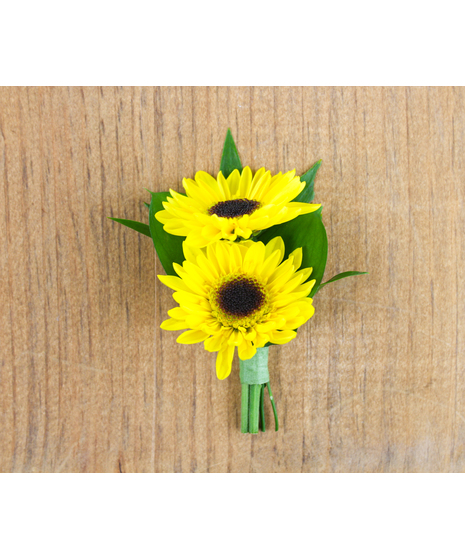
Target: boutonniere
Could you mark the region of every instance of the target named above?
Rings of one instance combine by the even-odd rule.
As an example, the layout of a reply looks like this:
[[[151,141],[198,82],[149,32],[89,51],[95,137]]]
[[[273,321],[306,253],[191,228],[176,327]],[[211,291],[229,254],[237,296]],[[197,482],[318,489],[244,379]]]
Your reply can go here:
[[[296,337],[298,329],[314,315],[313,297],[324,285],[352,275],[359,275],[366,272],[346,271],[322,283],[328,252],[327,236],[323,222],[321,205],[313,203],[315,178],[321,160],[300,177],[293,171],[273,175],[263,167],[255,172],[248,167],[243,168],[231,133],[228,129],[223,150],[219,173],[216,178],[203,171],[197,172],[194,178],[184,178],[182,185],[185,192],[150,192],[148,224],[113,218],[118,222],[152,238],[157,253],[166,274],[158,276],[161,282],[174,291],[173,296],[176,305],[168,311],[169,318],[160,325],[163,330],[182,331],[176,341],[183,344],[202,343],[207,351],[216,352],[216,374],[221,381],[229,376],[236,348],[240,363],[241,401],[241,433],[265,431],[265,391],[269,395],[275,419],[275,431],[279,426],[277,412],[271,389],[268,365],[269,346],[285,344]]]

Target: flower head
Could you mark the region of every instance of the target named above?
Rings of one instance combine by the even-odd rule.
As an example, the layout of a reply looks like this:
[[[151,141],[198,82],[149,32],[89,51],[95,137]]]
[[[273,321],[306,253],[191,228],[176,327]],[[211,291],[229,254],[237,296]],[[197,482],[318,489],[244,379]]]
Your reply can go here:
[[[163,202],[164,210],[156,213],[156,218],[163,224],[166,232],[180,236],[186,236],[187,243],[193,246],[202,247],[221,239],[234,241],[238,238],[249,239],[252,233],[293,219],[299,215],[312,212],[318,209],[321,205],[296,202],[292,202],[306,186],[293,171],[273,176],[263,168],[253,175],[249,167],[245,167],[241,173],[235,169],[226,180],[221,171],[216,179],[205,172],[197,172],[194,179],[183,179],[186,196],[171,190],[167,202]]]
[[[182,266],[173,263],[177,276],[158,276],[163,283],[174,290],[173,298],[179,305],[168,312],[170,318],[162,323],[161,327],[166,330],[187,330],[177,338],[177,342],[189,344],[203,341],[207,351],[218,351],[216,367],[218,377],[224,380],[230,373],[235,347],[238,348],[239,357],[243,360],[252,358],[258,349],[268,343],[285,344],[296,336],[295,330],[313,315],[312,299],[308,298],[315,281],[306,282],[313,268],[300,269],[302,258],[302,249],[298,248],[283,262],[285,248],[281,237],[276,237],[266,245],[261,242],[246,241],[238,243],[219,241],[209,245],[204,249],[189,246],[187,242],[183,243],[185,260]]]

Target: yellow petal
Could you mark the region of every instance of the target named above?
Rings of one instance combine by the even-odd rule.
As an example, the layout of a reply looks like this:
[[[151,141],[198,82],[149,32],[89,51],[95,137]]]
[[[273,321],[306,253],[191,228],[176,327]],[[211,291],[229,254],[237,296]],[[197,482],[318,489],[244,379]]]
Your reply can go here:
[[[231,371],[232,362],[235,348],[233,345],[227,345],[219,351],[216,362],[216,370],[218,379],[224,379],[230,375]]]
[[[227,273],[226,269],[228,268],[227,262],[223,260],[221,251],[218,247],[222,242],[218,242],[214,244],[209,244],[207,247],[207,259],[211,266],[217,270],[217,274],[222,275],[226,275]]]
[[[238,350],[238,354],[240,359],[242,360],[246,360],[251,358],[255,355],[256,351],[256,347],[250,342],[249,342],[245,340],[239,345]]]
[[[299,310],[299,315],[303,317],[307,320],[311,318],[313,315],[315,311],[315,309],[312,304],[312,299],[308,298],[299,301],[295,303],[295,306],[297,306]],[[285,329],[289,329],[291,328],[287,328]]]
[[[256,268],[260,267],[263,263],[265,255],[265,245],[261,242],[257,242],[248,249],[243,262],[243,268],[244,272],[249,273],[253,273]]]
[[[204,341],[204,340],[210,335],[202,331],[196,330],[190,330],[183,333],[178,337],[176,341],[181,344],[192,344]]]
[[[211,335],[216,335],[223,331],[223,327],[214,317],[213,319],[210,315],[210,318],[206,319],[201,329],[206,332],[207,332]]]
[[[183,180],[183,185],[188,195],[202,201],[202,199],[209,205],[216,203],[221,200],[217,184],[215,179],[206,173],[201,171],[195,174],[195,181],[188,179]]]
[[[285,295],[280,296],[278,294],[273,302],[275,309],[283,308],[288,305],[303,299],[308,296],[310,292],[312,287],[306,287],[306,291],[299,292],[295,292]],[[307,283],[306,286],[310,284]]]
[[[296,303],[277,309],[268,316],[270,320],[278,321],[278,318],[284,318],[285,320],[289,320],[294,318],[300,315],[301,313],[300,309],[297,303]],[[289,327],[284,329],[290,329]]]
[[[155,218],[160,222],[163,224],[170,220],[170,214],[165,210],[163,210],[156,213],[155,214]]]
[[[249,188],[245,196],[248,199],[254,199],[251,197],[251,193],[255,188],[257,184],[266,172],[264,168],[260,168],[255,174],[253,178]]]
[[[230,193],[232,198],[237,198],[237,193],[238,193],[241,176],[240,172],[236,169],[228,176],[227,180],[229,188]]]
[[[304,203],[292,202],[287,204],[287,206],[291,209],[299,209],[300,211],[299,215],[301,215],[313,212],[317,210],[321,207],[321,204],[310,204]]]
[[[205,340],[204,345],[205,349],[210,352],[215,352],[220,350],[224,343],[224,339],[223,335],[218,335],[210,337],[209,338]]]
[[[258,348],[264,347],[265,344],[269,342],[269,335],[265,333],[261,333],[257,332],[257,336],[255,340],[254,341],[254,345],[257,349]]]
[[[247,166],[242,171],[238,190],[237,194],[237,198],[239,199],[247,197],[252,180],[252,174],[251,169]]]
[[[217,264],[212,262],[207,258],[203,252],[197,256],[197,264],[200,269],[206,274],[207,274],[211,281],[216,281],[219,276],[219,270]]]
[[[176,307],[171,309],[167,312],[169,316],[178,320],[183,320],[189,315],[186,311],[179,307]]]
[[[272,321],[266,321],[255,325],[255,329],[257,333],[257,334],[262,333],[266,333],[276,328],[276,323]]]
[[[228,344],[236,346],[240,345],[243,341],[243,336],[241,331],[237,330],[233,330],[228,340]]]
[[[192,313],[188,315],[185,319],[185,323],[186,323],[189,329],[200,329],[204,330],[203,326],[210,315],[209,313],[203,313],[197,312],[199,313]]]
[[[276,250],[266,259],[261,267],[257,268],[257,273],[261,278],[265,283],[273,272],[274,273],[277,267],[282,260],[282,255],[280,251]]]
[[[218,201],[223,201],[226,199],[223,191],[219,186],[217,181],[212,176],[207,173],[203,171],[198,171],[195,176],[196,183],[200,186],[200,190],[206,189],[208,191],[213,193],[218,197]]]
[[[224,177],[222,172],[220,171],[218,175],[217,183],[219,188],[222,192],[224,196],[224,199],[227,200],[231,199],[231,193],[229,189],[229,185],[227,181]]]
[[[285,248],[284,243],[282,238],[278,236],[279,237],[275,237],[267,243],[265,250],[266,258],[268,258],[271,254],[277,250],[279,250],[279,251],[281,255],[281,259],[278,263],[278,266],[279,265],[284,257],[285,252]]]
[[[249,239],[252,234],[253,230],[251,228],[243,227],[245,228],[240,227],[236,227],[235,232],[237,236],[242,238],[245,239]]]
[[[262,197],[263,192],[267,190],[271,180],[271,175],[270,171],[266,171],[256,182],[255,178],[250,189],[249,199],[255,199],[260,201]]]
[[[178,219],[181,223],[185,220],[189,220],[193,219],[194,215],[193,208],[185,209],[181,208],[174,203],[163,202],[163,205],[170,215]]]
[[[281,286],[288,281],[294,272],[293,259],[289,258],[283,262],[269,278],[268,281],[268,288],[272,291],[277,292]]]
[[[274,185],[276,182],[280,180],[283,175],[282,176],[282,172],[279,172],[279,173],[273,176],[270,182],[270,186]]]
[[[196,263],[196,259],[199,253],[201,253],[201,249],[190,245],[184,241],[182,245],[184,255],[187,261],[189,261],[195,264]]]
[[[293,292],[295,288],[296,288],[302,284],[304,280],[304,274],[300,273],[294,273],[285,284],[281,285],[278,290],[279,290],[279,296],[287,294]]]
[[[227,242],[218,242],[214,245],[216,248],[216,254],[217,260],[224,274],[227,275],[231,272],[231,249],[233,245]]]
[[[290,330],[287,330],[283,331],[273,331],[269,333],[269,337],[271,342],[277,344],[284,344],[290,341],[295,338],[297,334],[295,331]]]
[[[242,268],[242,255],[241,251],[236,243],[222,243],[227,245],[228,250],[229,268],[232,273],[237,269]]]
[[[200,268],[195,264],[188,261],[184,261],[182,268],[184,273],[193,281],[203,289],[202,292],[205,293],[208,289],[214,279],[209,273],[204,270]],[[172,264],[176,272],[177,272],[176,264]]]
[[[254,341],[255,337],[256,339],[257,334],[256,330],[254,328],[250,328],[244,336],[244,338],[248,341]]]
[[[194,247],[201,248],[207,245],[209,241],[202,236],[201,233],[201,229],[194,229],[189,232],[189,233],[186,237],[186,238],[185,242],[189,245],[193,246]]]
[[[299,274],[303,275],[302,276],[301,284],[302,283],[304,283],[310,276],[313,270],[313,268],[304,268],[299,270]]]
[[[300,293],[303,297],[307,297],[310,293],[316,281],[312,280],[299,286],[294,289],[294,293]]]
[[[180,266],[173,262],[173,267],[182,280],[185,284],[190,290],[192,292],[200,296],[206,297],[208,288],[208,285],[201,275],[195,272],[195,266],[189,262],[183,262],[191,267],[190,272],[188,272],[186,268]]]
[[[274,224],[270,219],[268,215],[262,215],[264,216],[259,218],[254,216],[250,219],[250,227],[254,230],[264,230],[262,229],[268,228]]]
[[[207,300],[191,294],[184,291],[176,291],[173,295],[174,300],[188,312],[202,312],[211,310],[211,306]]]
[[[185,195],[180,194],[171,189],[169,191],[171,196],[176,203],[181,207],[188,209],[196,209],[199,211],[204,211],[208,206],[205,198],[201,201],[194,200],[194,199]]]
[[[310,307],[312,310],[311,315],[307,317],[308,316],[298,316],[286,322],[286,328],[292,329],[296,329],[305,323],[314,313],[314,306]]]
[[[184,320],[179,320],[172,318],[169,319],[164,321],[160,324],[161,329],[172,331],[187,329],[188,326]]]
[[[301,267],[303,254],[302,249],[301,247],[300,247],[296,249],[289,255],[294,257],[294,265],[297,270]]]
[[[170,288],[176,291],[185,291],[189,293],[194,293],[185,283],[181,278],[173,276],[167,275],[157,275],[158,279],[164,284]]]
[[[209,239],[213,242],[222,238],[222,231],[218,229],[218,228],[211,224],[209,224],[202,228],[202,229],[201,233],[203,237]]]
[[[263,198],[263,203],[285,204],[289,203],[293,199],[295,199],[305,186],[301,182],[299,177],[289,180],[290,176],[286,173],[279,182],[273,183],[272,187],[267,189],[266,194]]]

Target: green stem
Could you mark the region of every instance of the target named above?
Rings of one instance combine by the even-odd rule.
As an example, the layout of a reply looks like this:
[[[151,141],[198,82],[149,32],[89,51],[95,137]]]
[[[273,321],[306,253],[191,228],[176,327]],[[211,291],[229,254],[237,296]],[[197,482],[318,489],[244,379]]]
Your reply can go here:
[[[259,412],[260,406],[261,384],[250,384],[249,399],[249,433],[258,433],[259,429]]]
[[[267,384],[266,383],[269,392],[270,400],[272,407],[274,415],[275,421],[275,431],[278,431],[279,429],[279,425],[276,407],[275,404],[270,385],[269,381]]]
[[[241,433],[247,433],[249,432],[248,428],[249,424],[249,384],[242,384],[241,408]]]
[[[240,380],[242,385],[241,406],[241,433],[258,433],[260,427],[263,432],[265,431],[264,391],[266,386],[268,390],[275,420],[275,430],[277,431],[279,427],[276,407],[269,383],[268,360],[268,347],[258,348],[255,355],[250,359],[244,360],[240,360]]]
[[[264,400],[264,395],[265,387],[266,383],[261,385],[260,400],[260,423],[261,429],[264,433],[266,430],[265,421]]]

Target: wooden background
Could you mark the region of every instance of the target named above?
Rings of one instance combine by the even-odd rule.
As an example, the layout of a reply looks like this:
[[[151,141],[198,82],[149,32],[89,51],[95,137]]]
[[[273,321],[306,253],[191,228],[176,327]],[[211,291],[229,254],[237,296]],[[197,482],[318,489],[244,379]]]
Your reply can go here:
[[[4,472],[465,472],[465,285],[465,89],[444,88],[182,88],[33,88],[0,90],[1,274],[0,470]],[[147,188],[154,190],[180,189],[182,178],[200,169],[216,174],[227,127],[231,127],[244,166],[302,173],[319,158],[324,159],[316,181],[316,201],[325,204],[323,213],[330,244],[326,278],[347,269],[368,270],[370,275],[345,280],[324,288],[315,299],[315,315],[291,344],[270,349],[270,371],[282,428],[254,436],[239,432],[240,389],[237,360],[229,380],[216,380],[213,355],[201,347],[176,345],[176,332],[162,332],[158,327],[173,303],[170,290],[155,280],[162,271],[150,240],[106,219],[108,215],[147,221]]]

